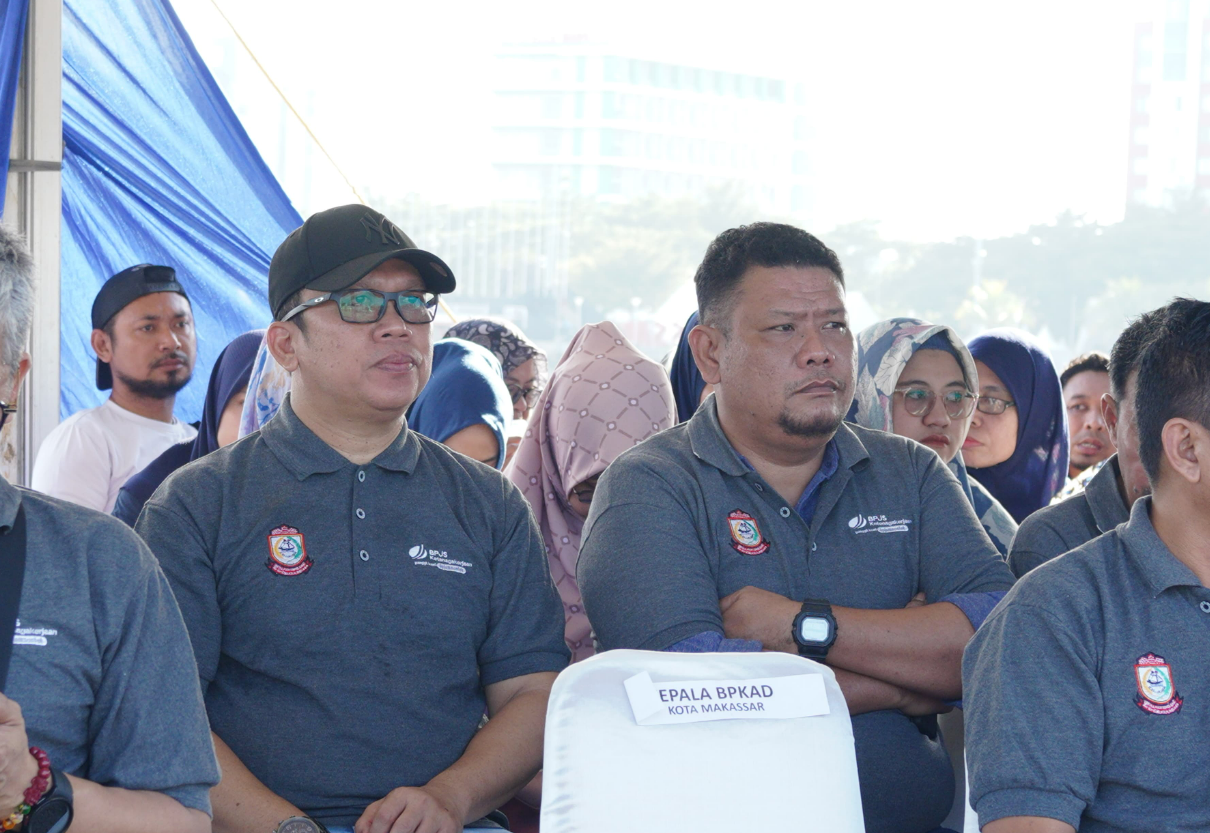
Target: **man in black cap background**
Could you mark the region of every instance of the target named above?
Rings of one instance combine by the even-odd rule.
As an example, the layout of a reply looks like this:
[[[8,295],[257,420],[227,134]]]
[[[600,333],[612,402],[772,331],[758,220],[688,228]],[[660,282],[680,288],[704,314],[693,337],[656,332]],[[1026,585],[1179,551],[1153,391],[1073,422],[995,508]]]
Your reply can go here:
[[[109,399],[101,406],[75,413],[45,437],[35,461],[31,484],[34,489],[106,513],[111,511],[121,486],[171,445],[193,438],[197,430],[173,417],[175,395],[191,378],[196,352],[196,340],[190,302],[171,267],[143,264],[118,272],[104,284],[93,303],[91,344],[97,356],[96,384],[99,390],[113,389]]]
[[[217,833],[331,833],[444,833],[498,826],[489,816],[531,779],[540,767],[546,702],[555,674],[567,664],[562,611],[548,571],[542,540],[523,496],[501,473],[408,430],[404,414],[428,380],[432,362],[431,327],[438,295],[455,289],[453,273],[438,257],[419,249],[381,213],[353,204],[315,214],[280,245],[270,266],[268,349],[291,377],[291,390],[276,415],[258,431],[175,472],[146,504],[136,527],[157,556],[179,601],[191,637],[223,777],[211,794]]]

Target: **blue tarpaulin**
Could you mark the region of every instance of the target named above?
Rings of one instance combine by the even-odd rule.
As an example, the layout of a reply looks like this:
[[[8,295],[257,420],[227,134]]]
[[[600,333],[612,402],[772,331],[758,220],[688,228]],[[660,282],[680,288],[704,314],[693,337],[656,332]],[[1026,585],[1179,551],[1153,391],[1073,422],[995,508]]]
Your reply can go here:
[[[0,155],[0,165],[6,182],[16,99],[28,9],[28,0],[0,0]],[[3,214],[6,193],[6,189],[0,188],[0,215]]]
[[[232,337],[270,321],[266,296],[267,269],[274,249],[302,221],[247,135],[167,0],[65,0],[63,12],[63,205],[61,283],[61,416],[101,403],[108,393],[95,389],[95,355],[90,346],[90,307],[105,278],[128,266],[146,262],[173,266],[192,301],[198,335],[198,358],[192,382],[177,396],[176,416],[189,422],[199,418],[211,364]]]

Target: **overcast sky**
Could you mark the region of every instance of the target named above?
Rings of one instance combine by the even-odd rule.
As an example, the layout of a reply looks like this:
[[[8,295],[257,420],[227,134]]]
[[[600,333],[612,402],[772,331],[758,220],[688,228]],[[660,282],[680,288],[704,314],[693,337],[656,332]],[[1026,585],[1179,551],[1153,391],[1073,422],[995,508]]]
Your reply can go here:
[[[486,119],[491,83],[491,56],[499,43],[583,34],[659,59],[803,80],[814,103],[817,230],[860,218],[879,220],[886,235],[926,240],[1010,234],[1070,209],[1108,223],[1120,218],[1124,201],[1132,21],[1127,0],[1018,0],[1014,3],[947,0],[935,2],[779,2],[759,0],[722,4],[657,0],[465,2],[419,3],[394,0],[217,0],[243,36],[359,189],[392,195],[415,191],[430,199],[458,203],[485,200],[488,180]],[[268,86],[256,78],[209,0],[172,0],[207,62],[237,71],[216,74],[272,167],[281,137],[280,104]],[[349,192],[315,152],[310,210],[350,200]],[[299,181],[282,182],[299,204]]]

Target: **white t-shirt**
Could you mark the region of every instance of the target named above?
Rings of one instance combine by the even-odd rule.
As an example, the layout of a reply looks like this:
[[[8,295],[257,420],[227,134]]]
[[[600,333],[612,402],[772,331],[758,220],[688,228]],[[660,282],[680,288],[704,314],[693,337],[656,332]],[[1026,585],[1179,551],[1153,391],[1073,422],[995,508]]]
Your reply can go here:
[[[175,419],[169,423],[143,417],[106,400],[100,407],[77,412],[52,430],[42,444],[34,464],[31,487],[37,491],[107,513],[111,512],[120,489],[130,477],[140,471],[169,447],[196,436],[196,429]]]

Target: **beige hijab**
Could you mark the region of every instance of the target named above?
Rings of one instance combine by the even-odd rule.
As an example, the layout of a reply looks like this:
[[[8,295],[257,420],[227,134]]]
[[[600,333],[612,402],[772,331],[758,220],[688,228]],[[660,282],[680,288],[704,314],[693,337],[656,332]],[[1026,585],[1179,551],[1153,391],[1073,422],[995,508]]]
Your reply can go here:
[[[676,424],[676,412],[670,381],[662,366],[644,356],[625,339],[613,323],[605,322],[584,326],[573,340],[551,376],[532,413],[520,446],[504,472],[528,499],[544,536],[551,573],[565,608],[565,638],[575,662],[594,654],[591,631],[575,578],[583,520],[571,510],[568,499],[572,488],[601,472],[624,451],[652,435]]]

